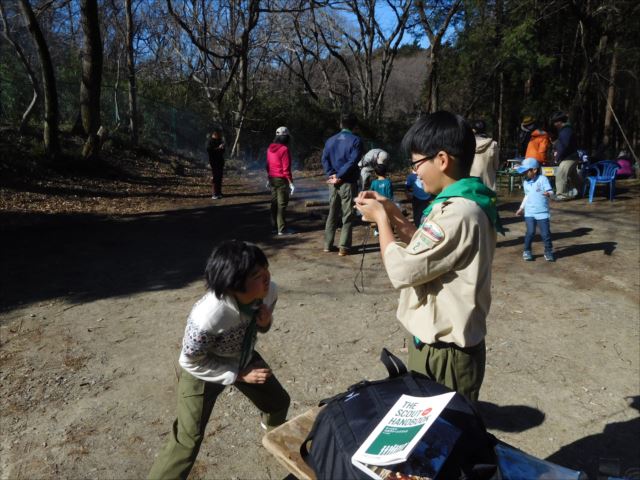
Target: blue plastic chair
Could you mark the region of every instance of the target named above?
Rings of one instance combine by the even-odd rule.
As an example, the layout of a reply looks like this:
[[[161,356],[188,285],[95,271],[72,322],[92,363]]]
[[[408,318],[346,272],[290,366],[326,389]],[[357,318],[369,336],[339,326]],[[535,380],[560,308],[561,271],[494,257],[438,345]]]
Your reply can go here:
[[[584,198],[586,191],[588,185],[589,187],[589,203],[592,203],[596,187],[599,184],[609,184],[609,198],[611,202],[615,195],[615,182],[617,171],[620,167],[615,161],[601,161],[587,167],[587,171],[582,194]]]

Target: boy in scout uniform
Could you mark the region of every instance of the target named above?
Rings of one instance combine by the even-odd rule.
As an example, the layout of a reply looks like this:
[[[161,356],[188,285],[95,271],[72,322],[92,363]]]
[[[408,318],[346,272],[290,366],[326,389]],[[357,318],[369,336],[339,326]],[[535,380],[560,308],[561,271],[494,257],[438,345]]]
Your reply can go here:
[[[418,228],[406,219],[393,202],[373,192],[361,192],[355,205],[365,219],[376,223],[379,233],[380,249],[385,267],[393,286],[401,292],[396,316],[412,336],[409,349],[409,367],[464,395],[470,400],[477,401],[484,374],[486,355],[485,349],[486,319],[490,306],[491,267],[496,243],[496,230],[502,231],[497,213],[495,192],[486,187],[478,177],[468,177],[475,151],[475,139],[472,129],[462,117],[441,110],[419,119],[404,136],[403,148],[412,154],[412,167],[428,192],[437,195],[425,212],[423,220]],[[394,239],[394,227],[400,240]]]

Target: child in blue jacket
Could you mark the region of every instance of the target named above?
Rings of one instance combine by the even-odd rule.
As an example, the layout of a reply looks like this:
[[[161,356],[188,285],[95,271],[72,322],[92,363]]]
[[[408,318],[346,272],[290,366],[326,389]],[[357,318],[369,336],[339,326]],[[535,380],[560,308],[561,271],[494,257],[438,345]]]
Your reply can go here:
[[[550,228],[550,221],[549,198],[554,194],[547,177],[540,174],[540,165],[536,159],[529,157],[524,159],[521,165],[515,170],[525,175],[523,185],[525,196],[515,215],[521,216],[524,214],[527,230],[526,229],[523,257],[525,261],[533,261],[531,245],[536,232],[536,227],[539,226],[544,245],[544,259],[550,262],[555,262],[555,257],[553,250]]]

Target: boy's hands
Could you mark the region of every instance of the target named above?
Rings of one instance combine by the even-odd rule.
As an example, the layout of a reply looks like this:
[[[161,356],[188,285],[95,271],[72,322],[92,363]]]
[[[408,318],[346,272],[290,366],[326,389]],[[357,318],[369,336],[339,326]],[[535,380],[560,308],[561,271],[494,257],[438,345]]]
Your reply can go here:
[[[524,212],[524,209],[520,208],[516,211],[516,216],[522,216]]]
[[[377,222],[375,223],[383,223],[388,216],[384,204],[388,202],[387,198],[374,191],[362,191],[355,200],[355,206],[358,211],[361,212],[363,220]]]
[[[265,304],[261,304],[256,314],[256,326],[262,329],[267,329],[270,327],[272,320],[272,315],[271,311]]]
[[[251,364],[239,373],[236,381],[239,381],[252,384],[264,384],[267,380],[272,374],[271,370],[269,368],[265,368],[259,367],[255,364]]]

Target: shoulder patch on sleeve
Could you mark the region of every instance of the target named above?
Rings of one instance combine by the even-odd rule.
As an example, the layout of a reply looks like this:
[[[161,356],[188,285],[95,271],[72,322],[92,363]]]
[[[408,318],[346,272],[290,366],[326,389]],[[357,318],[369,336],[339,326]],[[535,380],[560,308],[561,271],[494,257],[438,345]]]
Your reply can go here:
[[[413,240],[408,247],[408,250],[412,253],[419,253],[432,248],[440,243],[444,240],[445,236],[444,232],[441,227],[432,221],[427,221],[423,223],[418,231],[418,235]]]

